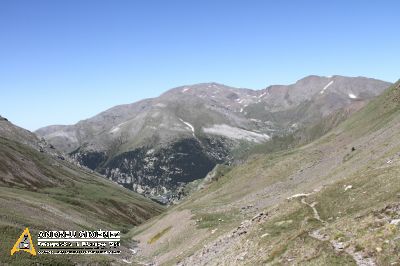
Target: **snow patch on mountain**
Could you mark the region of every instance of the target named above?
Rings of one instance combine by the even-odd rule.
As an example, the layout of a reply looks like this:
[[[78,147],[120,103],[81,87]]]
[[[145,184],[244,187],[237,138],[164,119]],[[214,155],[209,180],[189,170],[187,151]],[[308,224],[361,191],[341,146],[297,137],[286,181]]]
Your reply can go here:
[[[213,127],[203,128],[203,132],[211,134],[218,135],[219,135],[233,139],[241,140],[245,140],[259,143],[270,139],[271,138],[267,134],[263,134],[234,127],[224,124],[220,124],[216,125],[211,126]]]
[[[354,99],[355,99],[358,97],[352,93],[350,93],[348,94],[349,98]]]
[[[118,126],[114,128],[109,132],[111,133],[115,133],[119,131],[120,129],[120,127]]]
[[[187,122],[180,118],[179,119],[180,121],[188,127],[189,127],[192,132],[193,137],[195,137],[196,139],[195,132],[193,125]]]
[[[115,133],[119,131],[121,129],[121,125],[122,126],[128,122],[127,120],[126,122],[124,122],[120,124],[119,124],[111,129],[109,132],[111,133]]]
[[[268,93],[266,92],[262,93],[262,94],[258,96],[258,98],[262,98],[263,97]]]
[[[333,80],[329,82],[320,92],[320,94],[323,94],[327,88],[333,84],[335,82]]]

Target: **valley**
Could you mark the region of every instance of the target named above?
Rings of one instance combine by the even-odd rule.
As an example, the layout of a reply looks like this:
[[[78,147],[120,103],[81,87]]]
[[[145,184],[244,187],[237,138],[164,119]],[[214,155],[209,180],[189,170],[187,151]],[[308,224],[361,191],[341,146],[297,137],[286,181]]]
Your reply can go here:
[[[333,102],[332,110],[322,114],[327,99],[318,99],[320,95],[333,95],[326,90],[335,88],[332,81],[312,95],[313,103],[307,103],[307,113],[315,109],[315,118],[306,118],[298,112],[305,107],[300,103],[289,108],[297,110],[278,125],[264,118],[263,123],[252,124],[256,116],[241,116],[242,111],[230,120],[232,124],[217,122],[219,118],[211,118],[206,108],[192,118],[173,113],[162,119],[177,119],[166,136],[156,136],[147,134],[131,136],[123,129],[148,130],[147,126],[136,128],[139,122],[115,122],[118,126],[103,123],[111,116],[104,114],[73,126],[54,126],[39,130],[41,139],[34,134],[16,126],[3,117],[0,122],[0,176],[1,204],[2,250],[13,244],[12,236],[28,225],[34,234],[46,228],[70,230],[105,228],[119,230],[123,233],[123,252],[121,256],[36,257],[36,263],[85,263],[90,259],[104,264],[204,265],[228,264],[233,265],[290,264],[299,265],[393,265],[400,259],[397,255],[400,235],[398,228],[400,217],[398,202],[400,187],[398,176],[400,168],[399,105],[400,86],[374,81],[373,85],[379,85],[376,91],[363,84],[358,91],[359,96],[369,90],[370,96],[356,100],[346,94],[346,103]],[[91,140],[76,148],[80,142],[69,142],[65,140],[78,140],[77,135],[88,131],[81,126],[87,123],[106,129],[107,135],[92,135]],[[16,257],[1,257],[2,262],[30,265],[29,255],[22,254]],[[109,141],[121,141],[111,150],[91,149],[103,145]],[[133,103],[134,111],[149,108],[146,117],[160,107],[140,107]],[[141,136],[153,136],[157,141],[141,145]],[[179,92],[177,97],[190,91],[186,86],[165,94]],[[296,129],[283,126],[298,121]],[[123,106],[120,115],[130,113]],[[201,120],[203,115],[216,124]],[[116,139],[108,136],[121,131]]]
[[[0,4],[0,249],[0,266],[343,266],[400,266],[400,74],[398,70],[400,37],[398,33],[400,1],[391,0],[369,1],[329,1],[307,0],[283,1],[177,0],[161,1],[2,0]]]

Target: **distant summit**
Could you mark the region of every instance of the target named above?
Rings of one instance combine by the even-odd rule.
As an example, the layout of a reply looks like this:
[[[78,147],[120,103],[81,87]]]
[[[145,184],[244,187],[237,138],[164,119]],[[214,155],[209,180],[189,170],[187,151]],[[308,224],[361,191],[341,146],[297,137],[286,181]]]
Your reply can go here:
[[[360,106],[381,93],[390,83],[369,78],[334,76],[330,77],[308,76],[291,85],[274,85],[262,90],[240,89],[217,83],[205,83],[183,86],[172,89],[155,98],[147,99],[134,103],[114,107],[89,119],[83,120],[72,126],[51,126],[39,129],[35,132],[57,148],[69,153],[82,164],[105,175],[112,180],[126,187],[166,202],[179,198],[179,192],[184,184],[202,178],[217,164],[230,164],[237,154],[254,145],[267,141],[274,136],[281,136],[303,127],[316,123],[331,114],[353,105]]]

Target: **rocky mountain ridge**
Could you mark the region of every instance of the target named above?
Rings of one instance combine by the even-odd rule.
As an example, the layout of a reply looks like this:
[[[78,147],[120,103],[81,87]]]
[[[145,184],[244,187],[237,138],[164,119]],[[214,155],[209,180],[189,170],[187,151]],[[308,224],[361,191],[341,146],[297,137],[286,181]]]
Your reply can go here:
[[[68,153],[82,164],[133,190],[144,194],[158,197],[161,201],[169,202],[180,197],[178,193],[184,184],[203,177],[218,163],[230,164],[237,154],[242,152],[255,144],[267,141],[273,136],[281,136],[318,122],[333,113],[353,105],[367,102],[388,87],[389,83],[377,80],[359,77],[353,78],[338,76],[329,77],[309,76],[291,85],[270,86],[262,90],[239,89],[216,83],[205,83],[174,88],[156,98],[143,100],[132,104],[116,106],[92,118],[81,121],[71,126],[51,126],[37,130],[37,134],[59,149]]]

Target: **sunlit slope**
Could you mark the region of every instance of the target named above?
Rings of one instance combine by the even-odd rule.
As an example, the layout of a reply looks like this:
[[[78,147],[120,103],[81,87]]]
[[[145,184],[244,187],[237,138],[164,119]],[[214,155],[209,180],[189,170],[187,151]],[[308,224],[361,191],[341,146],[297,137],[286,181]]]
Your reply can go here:
[[[89,257],[81,256],[76,257],[62,256],[48,256],[44,255],[31,258],[29,254],[15,254],[12,258],[9,253],[14,243],[25,227],[29,227],[35,242],[38,230],[120,230],[124,232],[163,211],[160,206],[149,200],[97,175],[71,165],[64,160],[51,158],[48,154],[39,152],[23,144],[0,137],[0,262],[18,265],[31,265],[35,263],[68,263],[90,261],[107,261],[112,259],[104,256]]]
[[[253,156],[244,164],[227,171],[222,171],[214,177],[214,181],[193,195],[180,205],[170,210],[163,216],[154,218],[131,232],[133,238],[139,241],[140,252],[137,261],[151,261],[162,264],[173,264],[179,262],[186,265],[220,264],[225,265],[239,264],[256,265],[261,264],[342,265],[389,265],[400,260],[399,256],[400,190],[400,84],[397,83],[337,127],[321,138],[303,147],[269,154]]]

